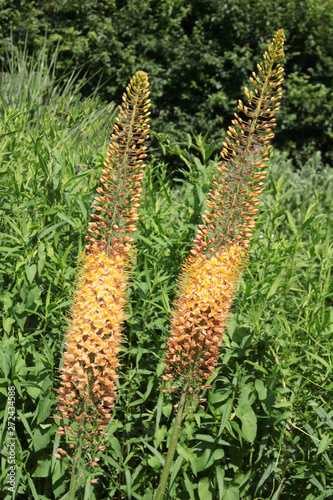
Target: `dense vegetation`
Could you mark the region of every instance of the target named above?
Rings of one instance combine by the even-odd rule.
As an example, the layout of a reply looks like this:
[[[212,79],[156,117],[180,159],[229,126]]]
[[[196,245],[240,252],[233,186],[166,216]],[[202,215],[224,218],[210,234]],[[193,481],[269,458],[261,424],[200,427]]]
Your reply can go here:
[[[3,1],[1,52],[7,71],[1,75],[0,168],[0,277],[3,333],[0,346],[1,498],[10,499],[6,486],[8,468],[7,387],[14,383],[16,388],[17,474],[17,500],[60,500],[68,489],[69,463],[53,456],[59,445],[54,418],[59,367],[78,258],[83,249],[89,215],[115,113],[114,104],[105,104],[104,98],[118,98],[134,69],[151,70],[155,133],[172,133],[162,141],[160,159],[148,161],[136,241],[137,253],[131,280],[118,401],[98,468],[82,468],[82,499],[151,499],[161,471],[176,399],[161,392],[163,361],[177,277],[190,248],[216,164],[214,151],[237,98],[262,44],[278,24],[288,29],[286,98],[281,112],[278,142],[289,150],[271,154],[270,179],[264,194],[249,264],[239,285],[219,366],[212,379],[213,389],[205,393],[208,403],[187,417],[170,480],[168,498],[179,500],[251,500],[272,499],[323,500],[333,496],[332,323],[332,240],[333,176],[330,159],[332,88],[331,2],[252,2],[228,2],[140,2],[37,2],[33,3]],[[60,39],[59,55],[47,60],[44,50],[27,61],[14,47],[28,34],[28,50],[46,44],[49,49]],[[85,99],[82,94],[94,88],[96,70],[102,63],[104,87]],[[74,65],[85,63],[83,81],[71,74]],[[163,151],[171,162],[184,170],[171,173],[163,160]],[[175,136],[184,140],[180,147],[173,145]],[[44,38],[45,21],[48,25],[48,37]],[[143,61],[148,53],[151,68]],[[173,90],[181,83],[180,95]],[[192,129],[201,134],[185,134]],[[301,168],[294,169],[295,158]],[[203,135],[209,126],[211,135]],[[98,484],[89,482],[97,476]]]
[[[61,44],[56,74],[68,74],[77,66],[88,81],[84,91],[87,95],[101,82],[100,96],[108,101],[120,99],[124,84],[136,70],[143,70],[149,73],[153,95],[153,127],[156,132],[171,134],[174,139],[180,140],[184,132],[204,133],[209,131],[213,146],[220,145],[223,132],[228,125],[243,86],[263,51],[264,43],[282,26],[286,34],[286,83],[284,101],[276,143],[293,154],[294,162],[300,163],[319,148],[324,159],[332,164],[333,60],[333,3],[329,0],[203,0],[160,0],[102,1],[86,0],[36,1],[5,0],[0,3],[0,56],[5,68],[13,41],[17,45],[27,44],[29,55],[44,45],[46,36],[46,45],[52,54],[56,45]]]

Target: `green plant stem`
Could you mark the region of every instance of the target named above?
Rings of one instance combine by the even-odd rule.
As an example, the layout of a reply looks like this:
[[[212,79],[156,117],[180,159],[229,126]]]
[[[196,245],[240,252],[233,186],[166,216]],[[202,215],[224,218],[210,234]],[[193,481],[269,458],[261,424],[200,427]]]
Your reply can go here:
[[[67,500],[75,500],[76,496],[77,476],[79,463],[80,461],[82,449],[82,441],[83,435],[82,431],[79,430],[78,432],[76,450],[75,454],[73,458],[73,465],[69,489]]]
[[[189,379],[185,384],[180,400],[175,420],[171,438],[170,440],[170,444],[164,466],[161,474],[160,481],[159,485],[156,491],[155,500],[163,500],[163,496],[165,491],[171,467],[180,433],[181,427],[184,411],[186,407],[189,384]]]

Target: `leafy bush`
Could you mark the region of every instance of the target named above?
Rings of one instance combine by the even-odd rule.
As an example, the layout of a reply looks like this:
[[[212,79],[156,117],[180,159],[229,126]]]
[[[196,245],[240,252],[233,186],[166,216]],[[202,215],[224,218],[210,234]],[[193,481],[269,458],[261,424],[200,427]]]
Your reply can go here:
[[[14,44],[27,44],[30,53],[41,48],[47,35],[47,47],[52,51],[60,43],[60,55],[56,69],[63,74],[71,73],[74,64],[90,79],[85,91],[90,93],[101,79],[103,86],[98,90],[103,99],[120,99],[124,83],[139,69],[149,72],[154,97],[153,126],[157,132],[171,134],[172,140],[181,140],[181,131],[199,133],[208,131],[219,151],[223,131],[229,123],[237,100],[252,68],[253,57],[262,52],[262,45],[281,27],[285,29],[287,44],[285,67],[288,78],[276,143],[291,152],[299,165],[311,154],[318,150],[322,151],[325,162],[331,162],[332,127],[331,122],[333,96],[331,86],[333,75],[333,13],[332,2],[325,0],[304,0],[300,2],[285,0],[236,0],[228,1],[208,0],[202,1],[137,0],[125,1],[105,0],[97,2],[91,0],[47,2],[17,2],[6,0],[0,14],[1,25],[0,56],[6,66],[6,52]]]

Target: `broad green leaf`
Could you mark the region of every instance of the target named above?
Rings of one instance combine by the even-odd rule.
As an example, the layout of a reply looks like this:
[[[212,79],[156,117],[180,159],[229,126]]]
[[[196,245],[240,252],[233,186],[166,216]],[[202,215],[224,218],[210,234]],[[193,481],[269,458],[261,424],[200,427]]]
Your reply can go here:
[[[260,371],[267,375],[268,375],[268,373],[266,369],[257,363],[255,362],[253,362],[249,360],[245,359],[245,363],[247,363],[253,366]]]
[[[205,477],[199,480],[198,489],[199,499],[202,500],[213,500],[212,492],[211,491],[209,478]]]
[[[51,461],[48,459],[41,459],[37,461],[37,466],[32,476],[37,478],[42,477],[49,477],[51,469]]]
[[[251,443],[255,440],[257,432],[257,421],[256,416],[252,408],[249,404],[243,404],[236,409],[236,415],[240,418],[242,425],[241,429],[245,439]]]
[[[26,275],[29,282],[30,283],[32,283],[34,279],[36,274],[37,268],[36,264],[30,264],[32,265],[27,265],[25,269]]]
[[[37,407],[37,425],[45,421],[50,416],[52,407],[54,404],[54,400],[51,400],[49,397],[41,395],[41,397]]]
[[[8,378],[9,375],[11,370],[12,362],[14,359],[14,350],[12,345],[11,344],[7,344],[1,356],[2,358],[0,369],[1,370],[2,368],[5,378]]]
[[[53,493],[55,496],[57,498],[66,491],[68,486],[66,480],[66,474],[67,468],[66,464],[64,460],[57,459],[52,473],[52,485]]]
[[[51,440],[51,436],[53,435],[53,430],[50,423],[46,426],[39,425],[35,430],[33,436],[34,444],[34,448],[36,452],[45,448],[48,446]]]
[[[256,389],[260,400],[265,400],[267,396],[267,389],[264,384],[262,380],[258,379],[256,379],[255,382],[255,387]]]
[[[43,238],[49,234],[53,231],[53,232],[57,229],[63,226],[66,222],[64,221],[57,223],[50,226],[44,229],[39,235],[40,240],[42,238]]]
[[[226,488],[224,489],[223,498],[223,500],[240,500],[238,487],[232,486],[228,488]],[[225,484],[227,484],[226,481]]]
[[[122,457],[122,452],[120,443],[118,439],[113,435],[109,435],[108,438],[108,440],[113,450],[116,454],[117,458],[121,459]]]
[[[15,323],[15,319],[12,317],[8,317],[4,319],[3,320],[3,327],[5,332],[9,334],[10,332],[11,334],[12,325]]]
[[[161,453],[157,451],[157,450],[147,443],[145,443],[145,445],[156,457],[162,465],[163,466],[164,466],[165,460]]]
[[[183,472],[185,485],[186,486],[186,490],[190,497],[190,500],[196,500],[195,497],[195,495],[192,483],[187,474],[184,470]]]
[[[218,491],[219,495],[218,500],[222,500],[223,499],[224,483],[224,479],[225,473],[223,469],[219,466],[216,466],[216,474],[218,486]]]

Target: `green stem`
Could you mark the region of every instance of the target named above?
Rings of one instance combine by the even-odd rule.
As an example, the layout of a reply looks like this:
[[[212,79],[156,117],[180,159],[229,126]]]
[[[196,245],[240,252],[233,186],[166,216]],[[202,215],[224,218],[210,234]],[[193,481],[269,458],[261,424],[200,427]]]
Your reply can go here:
[[[188,380],[185,385],[181,396],[175,420],[169,447],[167,455],[163,469],[161,474],[159,486],[158,486],[154,500],[163,500],[163,496],[165,491],[171,467],[180,433],[183,416],[186,406],[189,384],[190,381]]]
[[[82,439],[83,435],[81,431],[78,431],[77,441],[75,454],[73,458],[73,465],[72,470],[69,490],[67,498],[67,500],[75,500],[76,496],[77,477],[78,473],[79,464],[81,456],[82,448]]]

